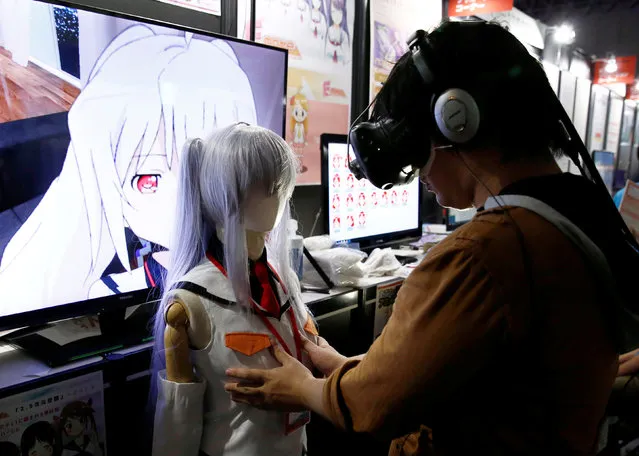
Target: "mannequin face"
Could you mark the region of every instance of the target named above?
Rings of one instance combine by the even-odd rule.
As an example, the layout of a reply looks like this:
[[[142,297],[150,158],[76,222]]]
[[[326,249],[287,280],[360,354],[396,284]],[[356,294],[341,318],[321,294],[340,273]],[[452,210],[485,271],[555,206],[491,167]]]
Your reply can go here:
[[[252,191],[247,197],[244,203],[244,221],[246,230],[261,233],[266,233],[272,230],[282,217],[286,204],[286,198],[278,194],[268,195],[263,191]]]

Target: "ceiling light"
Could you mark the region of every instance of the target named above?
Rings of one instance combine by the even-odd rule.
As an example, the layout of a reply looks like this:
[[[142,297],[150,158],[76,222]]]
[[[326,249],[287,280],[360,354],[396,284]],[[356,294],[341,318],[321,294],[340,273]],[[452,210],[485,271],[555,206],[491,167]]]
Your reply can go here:
[[[563,24],[555,28],[554,35],[554,40],[559,44],[570,44],[574,41],[575,37],[575,32],[572,26],[567,24]]]

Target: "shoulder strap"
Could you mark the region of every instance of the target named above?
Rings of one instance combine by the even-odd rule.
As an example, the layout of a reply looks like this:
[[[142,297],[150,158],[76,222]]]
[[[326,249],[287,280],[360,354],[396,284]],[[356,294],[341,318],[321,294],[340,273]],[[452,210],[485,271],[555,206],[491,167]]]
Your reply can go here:
[[[622,350],[628,350],[634,348],[637,333],[639,329],[639,317],[625,306],[617,287],[615,279],[607,259],[601,250],[582,230],[560,213],[548,205],[534,198],[521,195],[501,195],[494,198],[488,198],[485,209],[495,209],[501,207],[521,207],[537,214],[551,223],[571,241],[581,252],[595,274],[600,288],[611,300],[615,306],[617,314],[616,326],[621,331],[620,338],[617,342]]]
[[[188,281],[182,281],[175,284],[172,289],[175,290],[183,290],[188,291],[194,294],[224,306],[231,306],[236,304],[236,303],[217,296],[211,293],[204,287],[195,283]]]
[[[567,218],[557,211],[545,203],[539,200],[528,196],[520,195],[502,195],[488,199],[485,206],[486,209],[495,209],[501,207],[521,207],[537,214],[552,224],[574,244],[582,253],[586,258],[596,273],[598,277],[604,279],[603,284],[607,291],[613,296],[617,297],[616,285],[609,265],[607,259],[599,247],[578,227]]]

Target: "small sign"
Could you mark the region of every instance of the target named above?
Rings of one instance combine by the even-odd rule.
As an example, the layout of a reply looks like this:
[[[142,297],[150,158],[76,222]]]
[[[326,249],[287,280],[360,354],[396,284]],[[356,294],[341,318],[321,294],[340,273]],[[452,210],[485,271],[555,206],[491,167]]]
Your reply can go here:
[[[400,288],[403,282],[403,278],[399,280],[377,286],[375,309],[374,316],[374,339],[376,339],[382,332],[392,313],[394,303]]]
[[[448,4],[448,17],[467,16],[471,16],[490,13],[509,11],[513,9],[514,4],[514,0],[451,0]]]
[[[637,58],[636,56],[627,56],[625,57],[617,57],[615,58],[617,69],[613,72],[606,71],[609,62],[604,60],[595,62],[594,75],[594,84],[612,84],[616,83],[631,84],[635,82]]]

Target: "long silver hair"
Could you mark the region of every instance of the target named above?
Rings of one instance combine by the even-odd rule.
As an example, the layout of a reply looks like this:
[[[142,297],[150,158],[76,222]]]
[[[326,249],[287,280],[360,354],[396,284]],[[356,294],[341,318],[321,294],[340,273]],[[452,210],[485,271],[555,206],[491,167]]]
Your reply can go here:
[[[159,371],[164,364],[163,349],[163,335],[165,327],[165,314],[171,299],[171,289],[188,272],[204,259],[211,238],[219,228],[223,228],[224,263],[237,303],[246,308],[250,305],[250,292],[247,247],[243,211],[246,196],[252,191],[263,189],[270,195],[276,194],[285,200],[283,214],[267,238],[266,246],[271,264],[275,266],[290,294],[299,294],[299,281],[290,266],[287,223],[290,218],[289,201],[294,188],[299,163],[293,151],[283,139],[268,129],[241,123],[217,130],[206,139],[193,139],[187,142],[181,157],[177,209],[170,248],[171,258],[164,284],[164,293],[156,315],[154,328],[156,345],[154,361]],[[298,307],[297,315],[301,318],[305,316],[300,299],[295,299],[293,304]]]

